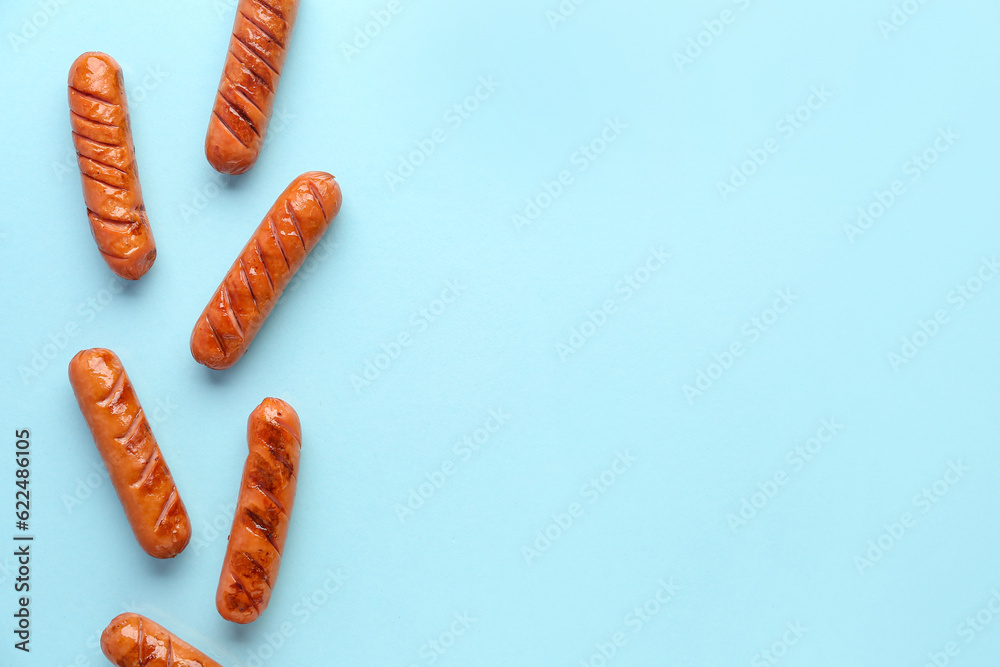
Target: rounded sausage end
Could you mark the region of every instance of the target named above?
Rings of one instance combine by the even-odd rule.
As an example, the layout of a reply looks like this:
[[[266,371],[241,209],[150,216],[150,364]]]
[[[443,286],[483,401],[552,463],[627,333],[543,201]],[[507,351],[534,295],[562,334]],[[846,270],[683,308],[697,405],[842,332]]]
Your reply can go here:
[[[321,196],[321,205],[326,214],[326,219],[328,223],[339,213],[342,203],[342,192],[338,182],[334,176],[325,172],[317,171],[304,174],[303,177],[311,182]]]
[[[238,589],[233,585],[226,585],[222,581],[217,592],[216,601],[217,610],[222,618],[228,621],[239,624],[250,624],[260,616],[260,612],[243,589]]]
[[[207,315],[203,313],[192,333],[190,341],[190,351],[195,361],[213,370],[223,370],[232,366],[238,358],[233,355],[228,355],[222,350],[211,329],[211,325],[207,321]]]
[[[206,139],[205,148],[206,158],[213,168],[221,173],[233,175],[242,175],[251,169],[257,160],[258,153],[245,146],[235,139],[231,133],[223,126],[217,117],[213,116]]]
[[[179,502],[177,516],[171,521],[172,525],[166,534],[160,534],[147,543],[140,543],[140,545],[149,556],[159,559],[170,559],[179,555],[189,544],[191,537],[190,521],[183,503]]]
[[[137,644],[137,630],[139,615],[132,613],[123,613],[113,619],[102,633],[100,643],[102,651],[109,660],[116,664],[121,664],[120,661],[128,651],[128,647]]]

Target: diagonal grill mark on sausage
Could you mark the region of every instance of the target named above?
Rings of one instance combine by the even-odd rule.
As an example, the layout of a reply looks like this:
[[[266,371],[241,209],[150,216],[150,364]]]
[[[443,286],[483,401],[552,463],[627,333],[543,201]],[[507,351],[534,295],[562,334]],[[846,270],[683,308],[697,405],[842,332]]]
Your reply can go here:
[[[266,498],[272,502],[281,513],[287,515],[287,512],[284,506],[274,494],[262,484],[255,484],[251,482],[250,487],[258,491]]]
[[[267,570],[249,551],[241,551],[233,555],[237,557],[241,555],[251,564],[253,569],[259,572],[262,582],[269,590],[274,590]],[[280,560],[281,555],[279,551],[276,556]]]
[[[256,601],[253,598],[245,584],[239,579],[234,571],[230,569],[230,576],[240,591],[242,591],[253,608],[256,614],[259,615],[260,611]]]
[[[79,113],[71,107],[71,114],[77,117],[86,122],[94,123],[94,124],[117,129],[121,129],[118,124],[106,122],[101,120],[83,115]]]
[[[229,81],[233,89],[238,95],[244,99],[259,112],[264,115],[266,115],[264,111],[250,96],[246,94],[238,84],[229,76],[228,71],[224,71],[223,75],[226,80]]]
[[[261,248],[258,240],[255,234],[253,241],[254,247],[261,264],[263,273],[268,282],[272,295],[275,294],[274,284],[266,263],[264,260]]]
[[[264,25],[263,25],[254,18],[250,16],[241,10],[238,13],[251,24],[261,31],[269,40],[273,42],[282,49],[286,48],[283,42]]]
[[[153,530],[156,531],[164,522],[173,508],[179,501],[176,485],[173,485],[170,493],[162,509],[160,514],[155,523]]]
[[[143,649],[145,642],[145,635],[142,617],[139,617],[137,621],[137,637],[138,663],[139,667],[144,667],[145,663],[149,661],[143,661]]]
[[[107,407],[117,401],[123,389],[125,380],[125,374],[123,369],[119,375],[107,396],[97,403],[100,407]]]
[[[123,227],[132,228],[137,222],[130,220],[120,220],[103,217],[95,211],[87,207],[88,214],[92,216],[102,223],[117,229],[118,231],[123,233],[129,230],[120,229]]]
[[[145,419],[145,415],[143,409],[140,407],[136,414],[134,415],[124,433],[120,436],[115,438],[115,441],[122,445],[127,447],[131,440],[144,423]]]
[[[258,51],[258,49],[251,44],[236,32],[233,33],[233,38],[244,46],[248,51],[259,59],[272,71],[276,74],[280,75],[280,73],[269,60],[266,56]]]
[[[76,151],[78,158],[90,161],[102,166],[115,170],[121,173],[127,177],[130,176],[128,172],[116,166],[88,156],[84,155],[78,151]]]
[[[140,488],[145,485],[162,456],[158,446],[154,447],[139,477],[133,486]]]
[[[308,252],[306,245],[306,241],[293,206],[289,200],[286,200],[285,205],[286,210],[288,213],[295,230],[296,234],[299,239],[304,251]]]
[[[286,268],[291,268],[291,265],[286,255],[277,230],[274,224],[273,218],[269,212],[268,217],[269,228],[276,244],[283,258]]]
[[[265,519],[249,508],[244,509],[244,517],[260,531],[260,536],[264,538],[274,549],[277,554],[281,555],[281,550],[274,540],[275,527],[267,525]]]
[[[206,323],[210,331],[214,337],[223,355],[227,355],[228,353],[222,338],[211,321],[210,314],[206,313],[204,317]]]
[[[237,52],[231,46],[229,52],[242,66],[244,70],[247,72],[265,88],[269,93],[273,94],[274,90],[266,80],[254,71],[252,67],[243,60]]]
[[[265,8],[280,19],[287,27],[287,21],[285,17],[283,12],[278,9],[270,4],[265,0],[256,0],[257,3]]]
[[[74,130],[72,133],[74,137],[83,140],[99,145],[111,148],[126,148],[121,144],[111,143],[100,141],[94,138],[88,137],[79,133]]]
[[[116,185],[101,179],[91,174],[81,170],[81,177],[87,178],[96,182],[102,185],[113,189],[127,192],[130,190],[129,188]]]
[[[223,88],[221,86],[218,94],[227,104],[240,119],[248,125],[253,134],[259,138],[261,135],[254,122],[242,107],[231,99],[223,92]]]
[[[74,92],[87,99],[89,99],[98,103],[114,107],[121,107],[121,104],[109,101],[99,97],[92,93],[84,91],[70,84],[69,89]]]
[[[255,312],[259,314],[260,310],[257,297],[254,293],[249,274],[247,271],[242,254],[238,260],[242,278],[249,294],[254,307]]]
[[[242,145],[246,148],[251,148],[235,131],[221,115],[217,111],[213,109],[213,113],[223,127],[225,127],[232,136]]]
[[[106,257],[117,260],[125,260],[129,258],[129,254],[116,254],[108,251],[98,245],[98,251]]]
[[[323,203],[322,197],[312,180],[307,180],[307,185],[317,204],[325,220],[329,219]]]
[[[224,310],[236,329],[238,338],[242,341],[245,337],[243,327],[232,305],[230,294],[226,280],[225,279],[220,287],[220,293],[222,297]]]

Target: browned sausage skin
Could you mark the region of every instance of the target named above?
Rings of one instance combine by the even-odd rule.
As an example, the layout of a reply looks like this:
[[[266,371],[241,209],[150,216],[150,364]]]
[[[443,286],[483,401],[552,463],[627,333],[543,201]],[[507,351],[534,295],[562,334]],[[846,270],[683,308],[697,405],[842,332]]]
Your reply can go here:
[[[140,615],[132,613],[124,613],[112,620],[101,635],[101,648],[108,660],[118,667],[222,667],[218,663],[212,660],[189,644],[183,641],[158,624]]]
[[[256,620],[267,606],[277,577],[294,501],[301,446],[301,430],[298,415],[288,403],[275,398],[266,398],[251,414],[248,421],[247,436],[249,452],[244,468],[238,501],[219,584],[216,602],[219,613],[229,621],[246,624]]]
[[[132,385],[117,356],[108,349],[81,350],[69,363],[69,377],[80,408],[138,543],[145,552],[156,558],[173,558],[185,548],[191,536],[190,522],[179,493]]]
[[[207,134],[205,148],[208,161],[218,171],[231,174],[242,174],[249,170],[257,159],[264,141],[298,8],[298,0],[239,0],[232,35]]]
[[[309,172],[295,179],[273,205],[229,271],[196,323],[190,341],[192,355],[196,361],[213,369],[225,369],[236,363],[246,351],[283,291],[340,210],[342,199],[340,187],[332,175],[322,172]]]
[[[149,270],[156,258],[156,249],[141,193],[121,68],[115,60],[105,53],[89,52],[78,57],[70,69],[68,84],[69,105],[74,144],[77,154],[85,202],[93,235],[103,258],[114,273],[126,279],[137,280]]]

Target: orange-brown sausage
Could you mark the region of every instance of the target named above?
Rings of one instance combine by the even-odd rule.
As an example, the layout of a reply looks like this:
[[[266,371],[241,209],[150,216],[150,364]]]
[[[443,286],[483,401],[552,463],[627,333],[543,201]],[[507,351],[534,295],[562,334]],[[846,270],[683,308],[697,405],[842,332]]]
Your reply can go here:
[[[80,56],[73,64],[69,72],[68,91],[73,139],[77,154],[85,201],[93,235],[103,258],[114,273],[126,279],[137,280],[149,270],[156,258],[156,248],[143,201],[137,170],[122,72],[117,62],[105,53],[88,52]]]
[[[251,414],[248,420],[247,435],[249,453],[244,467],[240,491],[216,598],[217,609],[225,619],[238,623],[249,623],[257,619],[267,606],[277,578],[294,500],[301,447],[301,430],[298,416],[290,404],[275,398],[266,398]]]
[[[136,539],[145,552],[156,558],[171,558],[180,553],[189,542],[191,531],[189,519],[175,484],[131,383],[117,356],[109,350],[97,348],[79,352],[69,363],[69,378],[80,407]]]
[[[298,8],[298,0],[239,0],[232,36],[207,133],[205,148],[208,161],[218,171],[231,174],[242,174],[249,170],[258,158],[266,133]]]
[[[321,172],[309,172],[295,179],[282,194],[267,214],[229,271],[195,325],[190,342],[191,351],[195,360],[213,369],[223,369],[232,366],[246,351],[283,291],[338,212],[342,201],[341,189],[332,175]]]
[[[183,641],[158,624],[140,615],[133,613],[124,613],[112,620],[101,635],[101,648],[108,660],[119,667],[221,667],[218,663],[212,660],[189,644]]]

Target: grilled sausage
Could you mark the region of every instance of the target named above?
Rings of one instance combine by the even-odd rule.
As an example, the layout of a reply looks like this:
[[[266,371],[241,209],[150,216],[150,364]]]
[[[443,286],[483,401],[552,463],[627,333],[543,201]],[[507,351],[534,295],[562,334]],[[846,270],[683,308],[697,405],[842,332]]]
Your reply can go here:
[[[249,453],[244,467],[240,491],[216,598],[217,610],[227,620],[243,624],[253,622],[266,609],[277,578],[294,500],[301,445],[301,430],[298,416],[290,404],[275,398],[266,398],[251,414],[248,421],[247,434]]]
[[[103,258],[114,273],[126,279],[137,280],[149,270],[156,258],[156,248],[143,201],[137,170],[122,72],[117,62],[107,54],[89,51],[77,58],[69,71],[68,90],[72,131],[82,182],[84,198],[93,235]]]
[[[218,171],[231,174],[242,174],[249,170],[258,158],[266,133],[298,8],[298,0],[239,0],[232,36],[207,133],[205,148],[208,161]]]
[[[220,665],[158,624],[140,615],[132,613],[124,613],[112,620],[101,635],[101,649],[108,660],[119,667],[221,667]]]
[[[145,552],[156,558],[171,558],[180,553],[189,542],[191,531],[189,518],[172,477],[130,381],[117,356],[109,350],[100,348],[80,351],[69,363],[69,378],[80,407],[136,539]]]
[[[273,205],[229,271],[195,325],[190,342],[191,351],[195,360],[213,369],[229,368],[244,354],[285,288],[339,211],[342,200],[340,187],[332,175],[321,172],[309,172],[295,179]]]

